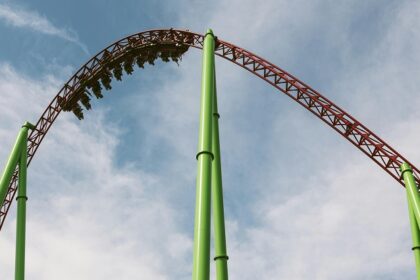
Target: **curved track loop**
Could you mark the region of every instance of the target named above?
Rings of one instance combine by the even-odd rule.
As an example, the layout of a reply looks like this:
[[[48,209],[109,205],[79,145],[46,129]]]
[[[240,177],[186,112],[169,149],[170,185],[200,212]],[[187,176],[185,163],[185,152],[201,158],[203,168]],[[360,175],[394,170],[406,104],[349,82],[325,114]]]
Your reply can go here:
[[[251,72],[282,92],[304,107],[344,137],[375,162],[403,186],[399,167],[402,163],[408,161],[356,119],[316,91],[295,77],[271,63],[248,51],[232,44],[218,39],[216,45],[216,55],[232,62]],[[58,100],[67,100],[81,87],[81,80],[95,76],[107,62],[121,58],[130,50],[152,44],[160,43],[164,44],[168,43],[177,44],[202,49],[204,36],[187,31],[168,29],[163,30],[154,30],[138,33],[124,38],[112,44],[93,57],[74,74],[53,99],[36,124],[36,129],[29,135],[28,152],[28,166],[31,161],[43,139],[62,109]],[[6,200],[1,207],[0,216],[0,231],[2,227],[12,201],[17,189],[17,178],[16,173],[9,187]],[[420,173],[416,167],[411,164],[417,184],[419,185]]]

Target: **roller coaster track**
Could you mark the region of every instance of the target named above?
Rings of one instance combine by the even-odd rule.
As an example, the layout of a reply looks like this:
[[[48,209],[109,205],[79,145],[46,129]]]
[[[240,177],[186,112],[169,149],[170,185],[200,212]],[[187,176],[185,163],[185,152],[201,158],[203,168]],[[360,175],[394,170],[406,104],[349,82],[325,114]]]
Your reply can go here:
[[[370,158],[397,181],[404,186],[399,167],[404,161],[411,165],[416,182],[419,187],[420,173],[418,169],[375,134],[349,114],[303,82],[275,65],[244,49],[217,38],[215,54],[242,67],[265,81],[289,97],[319,118]],[[61,89],[45,110],[29,136],[28,143],[28,166],[32,160],[42,141],[58,116],[63,109],[63,101],[68,101],[80,91],[84,81],[95,78],[103,69],[104,65],[110,62],[120,60],[134,49],[155,44],[175,44],[179,46],[202,49],[205,36],[187,31],[170,29],[146,31],[128,36],[112,44],[93,57],[77,71]],[[17,189],[17,170],[9,186],[7,195],[0,211],[0,231],[3,226],[7,214]]]

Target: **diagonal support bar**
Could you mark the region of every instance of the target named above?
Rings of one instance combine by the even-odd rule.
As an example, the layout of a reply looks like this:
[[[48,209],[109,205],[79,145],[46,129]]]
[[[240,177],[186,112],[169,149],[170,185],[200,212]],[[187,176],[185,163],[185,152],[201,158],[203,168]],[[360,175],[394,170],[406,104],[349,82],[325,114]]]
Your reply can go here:
[[[209,280],[210,272],[210,240],[211,184],[211,169],[212,161],[214,157],[212,151],[212,107],[214,91],[214,59],[215,39],[212,30],[209,29],[204,39],[201,99],[201,105],[199,131],[199,139],[197,159],[198,165],[196,191],[196,204],[195,215],[194,238],[193,269],[192,280]]]
[[[27,140],[28,130],[35,127],[27,121],[21,129],[18,135],[14,145],[11,153],[7,162],[3,173],[0,179],[0,201],[2,206],[7,194],[9,185],[13,175],[19,162],[21,152],[21,148]]]
[[[25,276],[25,247],[26,225],[26,199],[27,164],[28,130],[36,127],[28,122],[26,122],[22,127],[18,135],[15,143],[6,165],[2,176],[0,179],[0,199],[2,204],[6,197],[9,186],[16,170],[18,171],[18,185],[17,208],[16,237],[15,271],[15,280],[24,280]]]

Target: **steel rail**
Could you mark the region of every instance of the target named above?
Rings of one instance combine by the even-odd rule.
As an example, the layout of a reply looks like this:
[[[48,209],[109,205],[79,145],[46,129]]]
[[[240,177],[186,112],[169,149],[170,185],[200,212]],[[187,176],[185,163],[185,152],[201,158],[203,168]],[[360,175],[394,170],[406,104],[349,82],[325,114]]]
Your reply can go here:
[[[349,114],[312,88],[284,70],[249,51],[217,38],[215,54],[240,66],[262,79],[291,98],[320,119],[349,141],[376,163],[403,186],[404,184],[399,167],[403,162],[407,162],[412,168],[417,186],[419,186],[420,172],[416,167],[375,134]],[[69,100],[82,86],[80,82],[96,76],[108,62],[114,61],[123,58],[131,49],[157,43],[174,43],[195,48],[202,49],[204,36],[199,34],[188,31],[171,29],[145,31],[128,36],[108,46],[93,57],[86,63],[73,75],[52,100],[39,119],[31,133],[28,140],[28,166],[32,160],[42,141],[62,109],[60,105],[63,100]],[[9,186],[6,198],[0,208],[0,231],[2,228],[7,214],[17,189],[17,173],[15,173]]]

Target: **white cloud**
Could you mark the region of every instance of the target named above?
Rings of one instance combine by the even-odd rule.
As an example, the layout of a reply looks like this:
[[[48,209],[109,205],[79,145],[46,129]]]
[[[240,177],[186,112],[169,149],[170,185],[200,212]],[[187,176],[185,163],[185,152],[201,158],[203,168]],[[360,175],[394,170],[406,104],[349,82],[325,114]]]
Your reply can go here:
[[[352,146],[287,98],[276,96],[268,86],[235,66],[218,60],[218,82],[225,191],[230,279],[412,279],[415,272],[404,192],[398,184]],[[154,279],[190,279],[191,228],[181,227],[192,215],[193,200],[187,205],[179,197],[192,198],[195,168],[193,159],[196,148],[200,70],[200,55],[192,50],[177,70],[176,78],[161,77],[165,71],[159,73],[154,91],[139,95],[127,95],[121,110],[131,111],[139,121],[136,125],[148,135],[137,135],[139,144],[135,148],[156,159],[175,158],[164,169],[152,174],[128,166],[114,167],[116,145],[124,140],[119,129],[104,121],[96,108],[82,124],[76,124],[63,114],[50,132],[30,170],[38,191],[29,197],[32,209],[28,227],[28,271],[33,279],[63,279],[64,272],[72,278],[89,279],[109,278],[116,271],[125,271],[118,279],[134,278],[133,266]],[[219,8],[204,17],[193,4],[182,7],[183,25],[197,32],[209,26],[222,38],[254,51],[281,66],[311,68],[310,62],[317,62],[313,69],[328,67],[331,71],[321,71],[307,82],[327,75],[328,84],[320,84],[331,91],[323,93],[333,100],[345,101],[345,108],[370,125],[416,163],[420,161],[418,118],[418,112],[406,113],[406,105],[401,105],[400,93],[412,101],[409,106],[418,107],[418,53],[409,49],[420,40],[414,31],[420,20],[412,13],[419,8],[410,1],[402,3],[382,28],[383,34],[371,42],[373,48],[362,55],[355,52],[350,23],[358,8],[356,4],[337,6],[330,1],[294,2],[267,1],[263,4],[237,0],[214,6]],[[60,82],[37,82],[15,73],[11,67],[3,67],[0,93],[5,97],[0,113],[2,146],[10,148],[16,129],[24,120],[19,112],[33,112],[36,116],[59,86]],[[9,252],[13,251],[13,217],[8,217],[7,228],[0,233],[0,263],[11,277],[13,262]],[[324,47],[342,63],[318,60],[314,45],[322,53]],[[0,163],[9,150],[2,149]],[[34,108],[24,108],[28,101]]]
[[[410,279],[415,275],[404,189],[350,144],[287,98],[275,96],[268,86],[236,67],[219,60],[217,66],[221,134],[224,165],[225,195],[228,220],[228,247],[231,279]],[[182,24],[199,33],[211,26],[220,38],[255,52],[287,70],[293,67],[305,75],[314,74],[303,80],[324,92],[325,96],[337,102],[347,110],[369,126],[415,163],[420,162],[417,146],[420,135],[418,123],[419,54],[412,49],[420,43],[419,33],[412,33],[419,28],[419,4],[413,1],[406,1],[377,10],[375,5],[358,2],[336,4],[330,1],[265,1],[263,5],[254,1],[225,1],[210,7],[203,3],[182,10]],[[198,73],[200,62],[192,64],[187,58],[188,66],[181,65],[182,76],[159,92],[152,104],[152,114],[164,116],[153,124],[165,139],[187,157],[193,152],[194,143],[184,139],[195,139],[197,132],[192,130],[191,114],[197,115]],[[366,31],[369,24],[377,25],[375,30]],[[364,41],[355,41],[355,35],[363,36]],[[365,21],[356,22],[363,13]]]
[[[119,131],[112,123],[105,123],[102,111],[97,109],[94,117],[89,117],[82,123],[75,120],[74,116],[67,114],[62,115],[50,132],[29,170],[28,196],[27,257],[27,276],[37,280],[54,279],[99,279],[108,278],[131,279],[140,276],[149,279],[170,279],[175,266],[178,271],[177,277],[188,275],[191,241],[177,223],[177,211],[154,189],[160,186],[159,178],[128,166],[116,167],[114,163],[114,151],[118,143]],[[58,87],[54,79],[46,78],[40,81],[35,81],[19,75],[11,66],[2,64],[0,68],[0,89],[2,93],[1,106],[12,109],[0,112],[1,124],[1,147],[9,147],[23,118],[34,119],[33,114],[38,114]],[[14,232],[15,216],[13,207],[0,237],[0,260],[2,275],[5,279],[13,277]],[[6,148],[1,150],[2,164],[10,149]]]
[[[45,34],[55,36],[76,44],[87,54],[90,54],[87,48],[79,39],[77,33],[70,29],[61,28],[57,27],[46,18],[40,15],[35,11],[29,11],[22,8],[14,7],[3,4],[0,4],[0,19],[13,26],[18,27],[31,29],[31,30]]]

